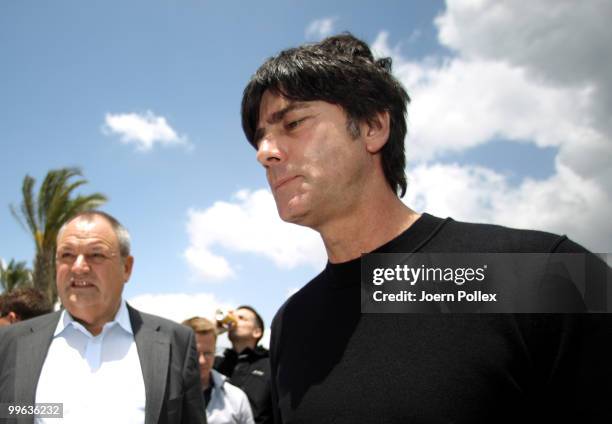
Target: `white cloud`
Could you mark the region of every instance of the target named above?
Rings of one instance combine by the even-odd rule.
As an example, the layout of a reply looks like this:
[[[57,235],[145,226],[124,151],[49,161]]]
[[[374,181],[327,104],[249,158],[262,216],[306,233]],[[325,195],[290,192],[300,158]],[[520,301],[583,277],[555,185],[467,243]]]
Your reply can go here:
[[[179,293],[171,293],[167,294],[144,294],[136,296],[128,300],[131,306],[141,311],[163,317],[179,323],[194,316],[200,316],[210,319],[214,319],[216,309],[231,309],[236,306],[236,302],[223,301],[216,298],[214,294],[206,293],[189,294]]]
[[[420,211],[426,211],[443,217],[450,216],[457,220],[487,222],[518,228],[536,229],[557,233],[566,233],[573,239],[595,252],[609,252],[611,247],[612,227],[608,223],[609,212],[612,208],[612,200],[595,181],[583,178],[564,165],[558,165],[556,174],[545,180],[526,179],[517,187],[510,185],[506,177],[486,168],[451,164],[421,164],[409,172],[409,189],[404,202]]]
[[[581,167],[578,172],[602,172],[604,167],[612,168],[612,157],[610,147],[612,136],[612,77],[612,55],[606,53],[612,43],[612,29],[609,24],[609,18],[612,14],[612,3],[606,0],[597,0],[577,3],[571,0],[549,0],[534,2],[526,2],[518,0],[501,2],[486,0],[477,2],[462,0],[451,0],[445,13],[436,20],[440,42],[446,46],[457,51],[460,56],[471,61],[491,60],[505,63],[510,67],[522,69],[526,76],[537,85],[557,88],[566,95],[564,101],[568,108],[574,108],[574,116],[568,117],[576,127],[586,129],[588,140],[603,135],[603,139],[596,141],[589,140],[572,167],[579,166],[579,162],[586,156],[597,163]],[[562,153],[564,161],[568,162],[573,155]],[[567,118],[567,114],[561,114],[558,118],[559,123]],[[584,92],[585,96],[574,96],[575,92]]]
[[[169,146],[178,145],[190,146],[185,136],[179,136],[175,130],[169,125],[165,117],[161,116],[156,116],[152,111],[148,111],[143,114],[132,113],[120,114],[106,114],[103,129],[104,134],[118,134],[122,143],[135,145],[137,150],[142,151],[150,151],[156,144]]]
[[[335,18],[327,17],[312,21],[307,27],[305,31],[305,35],[307,39],[312,40],[319,40],[331,35],[334,30],[334,25],[337,19]]]
[[[418,209],[471,221],[493,222],[516,227],[535,228],[568,234],[594,251],[612,251],[612,222],[605,216],[612,206],[612,130],[609,118],[612,112],[610,68],[612,57],[604,54],[612,29],[601,20],[602,8],[567,2],[547,2],[545,7],[527,2],[482,2],[449,1],[448,8],[437,20],[441,43],[455,50],[454,57],[431,57],[418,61],[409,61],[390,45],[387,32],[381,32],[372,47],[378,54],[391,56],[394,61],[394,72],[407,88],[413,101],[409,113],[409,136],[405,145],[409,162],[409,193],[406,201]],[[500,137],[541,147],[554,146],[559,150],[555,160],[555,174],[546,180],[525,180],[513,187],[504,176],[490,169],[434,163],[443,153],[463,151]],[[581,41],[576,45],[567,42],[577,33]]]
[[[587,174],[602,170],[608,166],[606,156],[602,154],[611,146],[603,141],[604,136],[589,124],[590,108],[593,91],[591,87],[572,87],[560,88],[542,84],[535,80],[530,79],[523,68],[513,67],[501,61],[483,60],[468,60],[461,58],[429,59],[422,62],[410,62],[388,47],[388,35],[382,32],[374,43],[376,51],[393,56],[395,64],[395,73],[406,86],[413,100],[409,111],[409,134],[407,148],[408,159],[413,162],[431,160],[444,153],[461,151],[488,142],[496,137],[520,141],[528,140],[540,147],[555,146],[560,148],[563,156],[574,162],[574,167],[578,172]],[[581,165],[574,155],[565,155],[563,150],[579,144],[582,152],[590,158],[600,158],[602,163],[597,167],[591,162]]]
[[[459,52],[463,57],[498,60],[525,67],[545,80],[564,84],[582,84],[592,81],[596,83],[609,85],[612,72],[612,57],[606,53],[612,41],[612,32],[609,27],[609,18],[612,14],[612,3],[606,0],[592,0],[578,4],[572,0],[541,0],[536,2],[483,0],[476,2],[469,0],[448,0],[446,12],[436,19],[440,43]],[[609,91],[601,94],[610,95]]]
[[[283,222],[278,216],[274,200],[269,190],[260,189],[256,191],[242,190],[236,193],[232,201],[218,201],[205,210],[189,210],[187,228],[190,244],[185,253],[185,258],[198,278],[206,281],[227,279],[236,274],[236,270],[230,266],[227,259],[213,252],[213,249],[223,249],[233,252],[252,253],[271,260],[278,267],[288,269],[301,265],[309,265],[317,269],[323,268],[326,260],[325,250],[318,234],[310,229]]]
[[[211,252],[208,246],[194,246],[192,245],[186,249],[184,253],[185,258],[196,274],[200,278],[207,281],[221,281],[236,276],[235,272],[232,268],[227,260],[223,257],[215,254]]]

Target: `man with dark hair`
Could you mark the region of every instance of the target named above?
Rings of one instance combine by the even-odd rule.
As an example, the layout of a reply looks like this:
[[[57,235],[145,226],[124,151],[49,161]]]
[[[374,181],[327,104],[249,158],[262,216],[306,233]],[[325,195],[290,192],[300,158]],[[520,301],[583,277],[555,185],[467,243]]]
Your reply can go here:
[[[8,325],[48,313],[52,311],[52,307],[46,297],[41,291],[30,287],[16,289],[10,292],[0,295],[0,326]]]
[[[195,337],[191,330],[181,325],[131,308],[122,297],[123,290],[131,275],[134,259],[130,252],[130,234],[116,219],[103,212],[92,211],[78,214],[63,225],[57,236],[56,273],[57,293],[65,310],[44,315],[0,329],[0,403],[27,406],[37,403],[63,403],[63,418],[68,422],[206,423],[197,361]],[[37,418],[37,423],[53,422],[53,418]],[[24,422],[32,422],[33,416],[26,416]]]
[[[612,328],[607,316],[596,322],[579,315],[563,314],[455,314],[361,314],[360,258],[363,253],[460,253],[464,252],[503,253],[528,252],[555,253],[586,253],[585,249],[563,236],[487,225],[462,223],[415,212],[399,200],[406,190],[404,171],[405,110],[408,95],[391,73],[391,59],[374,60],[368,45],[347,33],[315,43],[285,50],[265,62],[247,84],[242,101],[242,123],[247,139],[257,151],[257,159],[264,167],[281,219],[315,229],[321,234],[329,259],[325,269],[281,306],[273,321],[270,352],[272,379],[273,409],[277,423],[442,423],[563,421],[567,419],[586,421],[609,411],[603,393],[610,393],[609,345],[599,351],[599,337],[612,339]],[[593,390],[605,384],[607,390]]]
[[[258,344],[264,333],[264,321],[254,308],[247,305],[243,305],[230,312],[233,322],[229,329],[228,337],[232,344],[232,348],[225,350],[222,357],[216,358],[214,368],[229,378],[230,383],[240,388],[246,393],[252,408],[254,419],[257,424],[266,423],[272,423],[273,418],[271,408],[269,351]]]

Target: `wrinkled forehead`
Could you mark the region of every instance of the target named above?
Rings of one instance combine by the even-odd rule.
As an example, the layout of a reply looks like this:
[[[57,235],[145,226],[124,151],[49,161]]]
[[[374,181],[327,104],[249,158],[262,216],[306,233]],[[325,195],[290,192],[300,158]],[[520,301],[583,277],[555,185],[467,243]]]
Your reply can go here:
[[[91,219],[77,218],[71,223],[76,230],[85,233],[93,232],[91,231],[95,228],[96,224],[93,219]]]
[[[109,245],[112,247],[118,246],[118,240],[114,230],[109,222],[103,218],[98,216],[89,216],[85,217],[78,217],[67,223],[63,226],[58,234],[57,241],[58,246],[62,244],[82,243],[87,244],[95,244],[97,243]]]

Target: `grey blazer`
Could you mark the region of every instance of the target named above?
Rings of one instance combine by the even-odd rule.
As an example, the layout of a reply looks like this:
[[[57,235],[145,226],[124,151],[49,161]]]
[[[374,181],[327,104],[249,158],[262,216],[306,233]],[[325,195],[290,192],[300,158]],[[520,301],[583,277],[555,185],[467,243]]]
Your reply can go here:
[[[159,317],[140,312],[127,305],[144,379],[146,397],[145,416],[145,424],[206,423],[203,395],[200,384],[199,371],[194,334],[189,328]],[[55,312],[26,321],[0,328],[0,403],[34,404],[36,388],[53,334],[59,320],[60,312]],[[33,417],[26,417],[13,422],[24,423],[33,423]],[[1,418],[0,422],[11,422]],[[121,417],[117,417],[117,422],[121,422]]]

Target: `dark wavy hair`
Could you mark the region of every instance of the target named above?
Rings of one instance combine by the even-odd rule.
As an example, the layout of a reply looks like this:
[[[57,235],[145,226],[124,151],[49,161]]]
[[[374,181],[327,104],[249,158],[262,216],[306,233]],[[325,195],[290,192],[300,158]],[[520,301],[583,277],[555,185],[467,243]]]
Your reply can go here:
[[[37,289],[30,287],[14,289],[13,291],[0,295],[0,317],[3,317],[14,311],[20,320],[26,320],[47,313],[52,312],[53,308],[43,292]]]
[[[401,84],[391,73],[391,58],[384,58],[375,60],[368,45],[349,33],[344,33],[336,36],[329,37],[316,44],[308,44],[282,51],[276,56],[270,58],[257,70],[244,90],[241,109],[243,131],[251,145],[257,148],[254,138],[259,118],[260,103],[263,95],[267,90],[293,101],[309,101],[320,100],[341,106],[347,115],[347,128],[353,137],[359,136],[359,122],[371,122],[377,113],[388,112],[390,116],[390,132],[388,140],[382,149],[382,164],[385,177],[392,190],[401,197],[405,194],[406,188],[404,140],[407,132],[406,119],[406,108],[410,98]]]

